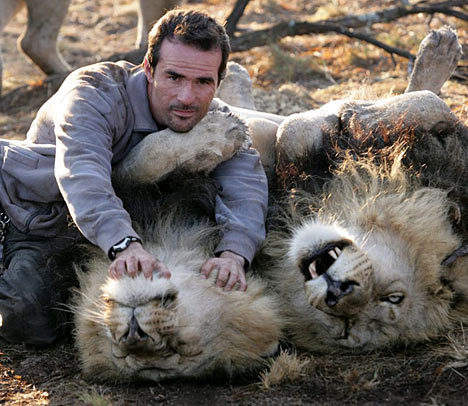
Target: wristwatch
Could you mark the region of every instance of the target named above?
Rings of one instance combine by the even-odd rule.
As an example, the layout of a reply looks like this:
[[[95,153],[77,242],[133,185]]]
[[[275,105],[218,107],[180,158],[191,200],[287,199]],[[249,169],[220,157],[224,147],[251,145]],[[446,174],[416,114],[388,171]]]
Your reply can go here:
[[[110,248],[108,252],[108,256],[110,260],[114,260],[115,259],[117,254],[123,251],[128,248],[129,245],[133,242],[138,242],[142,245],[142,241],[139,238],[130,236],[128,236],[116,244],[110,247]]]

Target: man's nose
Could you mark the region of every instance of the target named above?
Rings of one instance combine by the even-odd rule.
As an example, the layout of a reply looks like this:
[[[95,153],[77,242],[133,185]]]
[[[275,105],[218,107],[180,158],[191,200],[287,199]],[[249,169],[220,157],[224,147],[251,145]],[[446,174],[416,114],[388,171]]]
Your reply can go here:
[[[178,101],[184,104],[184,105],[188,105],[192,104],[195,99],[195,95],[193,83],[189,81],[186,81],[181,87],[178,94]]]

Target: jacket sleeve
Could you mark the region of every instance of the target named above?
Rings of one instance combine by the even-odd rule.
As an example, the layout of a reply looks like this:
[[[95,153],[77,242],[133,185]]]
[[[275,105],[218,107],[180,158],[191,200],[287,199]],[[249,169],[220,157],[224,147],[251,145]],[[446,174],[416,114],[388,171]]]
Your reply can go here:
[[[250,264],[265,238],[265,224],[268,201],[268,188],[266,176],[257,151],[250,148],[237,154],[230,160],[222,163],[211,173],[222,189],[216,198],[216,221],[222,228],[222,238],[215,251],[217,255],[224,251],[228,250],[244,257]]]
[[[107,253],[110,247],[127,236],[139,236],[132,227],[130,216],[123,207],[121,200],[116,195],[111,184],[111,175],[112,147],[126,131],[126,121],[125,116],[129,112],[124,100],[117,89],[109,89],[106,93],[86,84],[74,88],[60,100],[60,105],[54,106],[54,130],[56,138],[56,146],[55,175],[60,191],[77,226],[86,238]]]

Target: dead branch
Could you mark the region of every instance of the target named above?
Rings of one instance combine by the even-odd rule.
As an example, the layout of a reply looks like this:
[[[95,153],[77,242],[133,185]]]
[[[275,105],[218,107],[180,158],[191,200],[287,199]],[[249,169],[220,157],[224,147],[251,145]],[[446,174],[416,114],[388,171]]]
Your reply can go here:
[[[414,55],[407,51],[402,49],[390,46],[376,39],[362,33],[347,30],[343,28],[343,29],[335,31],[351,38],[355,38],[360,40],[374,45],[384,50],[392,55],[395,54],[411,60],[415,60],[415,55]]]
[[[467,0],[454,0],[420,6],[418,4],[411,6],[400,6],[372,13],[368,13],[360,15],[352,15],[341,18],[323,20],[318,22],[294,21],[282,22],[265,29],[249,32],[238,36],[232,37],[231,42],[233,52],[245,51],[258,46],[263,46],[289,36],[319,34],[330,32],[335,32],[346,35],[352,32],[353,36],[362,35],[350,31],[353,29],[371,26],[378,23],[386,23],[391,22],[403,17],[420,13],[430,14],[441,13],[456,16],[466,16],[465,14],[452,9],[452,7],[459,7],[467,4]],[[398,51],[405,53],[402,49]]]
[[[226,20],[225,28],[227,33],[231,38],[233,36],[237,26],[238,22],[242,16],[246,7],[250,0],[237,0],[230,14]]]

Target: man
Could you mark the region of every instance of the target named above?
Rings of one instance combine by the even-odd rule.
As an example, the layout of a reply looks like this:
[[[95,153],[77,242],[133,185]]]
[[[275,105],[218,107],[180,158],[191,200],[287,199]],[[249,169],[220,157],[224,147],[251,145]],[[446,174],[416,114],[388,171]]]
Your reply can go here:
[[[57,285],[63,281],[49,271],[47,263],[50,256],[75,244],[82,236],[105,251],[113,261],[109,268],[110,276],[118,278],[125,274],[134,276],[141,272],[149,279],[156,270],[161,277],[170,278],[170,272],[166,265],[146,251],[111,183],[112,167],[122,160],[131,149],[148,134],[166,128],[179,132],[189,131],[212,109],[220,105],[213,97],[225,70],[230,50],[228,37],[222,27],[203,12],[175,10],[168,13],[157,22],[149,34],[149,46],[142,67],[136,67],[126,62],[97,64],[77,70],[68,77],[58,91],[40,110],[29,131],[25,142],[3,142],[0,146],[2,161],[0,185],[0,202],[10,223],[6,229],[4,245],[4,272],[0,280],[0,336],[10,341],[46,345],[64,334],[64,315],[57,308],[64,299]],[[214,256],[203,265],[201,271],[203,277],[208,277],[211,272],[217,272],[216,284],[225,290],[246,289],[245,270],[264,238],[264,224],[267,202],[266,178],[257,152],[248,148],[217,167],[213,174],[221,189],[216,200],[216,220],[222,227],[222,238]],[[69,216],[78,229],[70,226]]]

